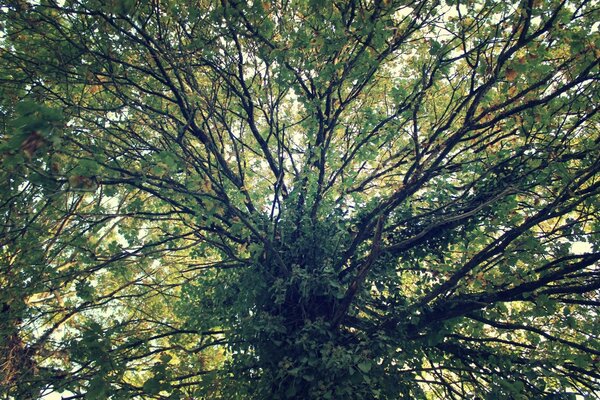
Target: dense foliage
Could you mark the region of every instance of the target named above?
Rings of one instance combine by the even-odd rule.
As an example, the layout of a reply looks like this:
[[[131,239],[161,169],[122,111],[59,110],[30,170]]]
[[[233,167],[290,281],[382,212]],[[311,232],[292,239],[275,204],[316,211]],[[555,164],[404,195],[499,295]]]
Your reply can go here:
[[[5,0],[0,8],[0,310],[0,398],[33,400],[54,391],[68,398],[103,399],[295,398],[300,399],[555,399],[597,395],[600,388],[600,270],[600,232],[599,7],[596,1],[547,0],[497,1],[361,0],[327,1],[149,0]]]

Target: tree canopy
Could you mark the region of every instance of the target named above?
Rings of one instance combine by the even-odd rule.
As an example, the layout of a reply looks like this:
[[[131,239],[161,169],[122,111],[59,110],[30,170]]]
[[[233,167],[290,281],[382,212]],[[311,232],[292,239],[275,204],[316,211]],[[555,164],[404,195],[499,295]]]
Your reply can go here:
[[[600,393],[600,269],[600,133],[599,109],[600,9],[596,1],[523,0],[516,2],[485,0],[282,0],[278,1],[198,0],[5,0],[0,10],[0,398],[37,399],[49,393],[83,399],[561,399]]]

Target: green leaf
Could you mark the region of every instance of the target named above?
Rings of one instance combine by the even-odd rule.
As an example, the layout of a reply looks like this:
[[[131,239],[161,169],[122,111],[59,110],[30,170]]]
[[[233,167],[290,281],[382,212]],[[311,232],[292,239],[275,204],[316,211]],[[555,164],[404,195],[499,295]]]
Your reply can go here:
[[[285,396],[288,398],[294,398],[297,392],[297,390],[295,386],[294,385],[290,385],[285,391]]]
[[[110,388],[109,384],[100,377],[94,377],[90,382],[86,393],[85,398],[89,400],[103,400],[107,399],[109,394]]]
[[[145,381],[143,385],[143,391],[149,395],[155,395],[159,393],[162,389],[162,386],[160,380],[155,377],[152,377]]]
[[[370,372],[372,367],[372,362],[368,360],[366,360],[357,364],[358,369],[362,372],[366,374]]]

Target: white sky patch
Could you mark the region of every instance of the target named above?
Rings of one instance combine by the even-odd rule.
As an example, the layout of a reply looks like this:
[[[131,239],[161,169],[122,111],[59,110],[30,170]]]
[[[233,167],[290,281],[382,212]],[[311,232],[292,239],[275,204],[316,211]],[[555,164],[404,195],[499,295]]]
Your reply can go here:
[[[577,255],[579,255],[592,252],[592,244],[588,242],[578,241],[577,242],[573,242],[571,245],[571,253]]]
[[[447,9],[443,7],[442,12],[443,12],[447,18],[455,18],[459,17],[459,12],[460,10],[460,15],[464,16],[467,14],[468,10],[466,5],[462,4],[461,3],[458,7],[458,9],[454,6],[450,6],[446,5]]]
[[[409,7],[403,7],[394,13],[392,17],[393,17],[396,22],[399,22],[413,12],[413,8]]]
[[[69,392],[63,392],[59,393],[59,392],[54,391],[50,393],[45,395],[44,395],[39,399],[42,400],[60,400],[64,397],[63,396],[67,397],[73,395],[73,393]]]

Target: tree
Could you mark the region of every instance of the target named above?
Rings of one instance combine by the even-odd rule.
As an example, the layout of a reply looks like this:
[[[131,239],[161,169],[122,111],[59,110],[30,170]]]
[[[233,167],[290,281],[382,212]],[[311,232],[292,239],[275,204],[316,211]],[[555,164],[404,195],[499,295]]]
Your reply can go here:
[[[517,3],[489,1],[284,1],[10,0],[0,8],[2,37],[0,41],[2,226],[0,383],[5,399],[28,399],[59,391],[67,398],[316,398],[320,399],[473,398],[568,398],[575,394],[592,397],[600,391],[599,258],[600,127],[598,122],[600,37],[598,5],[591,1],[524,0]]]

